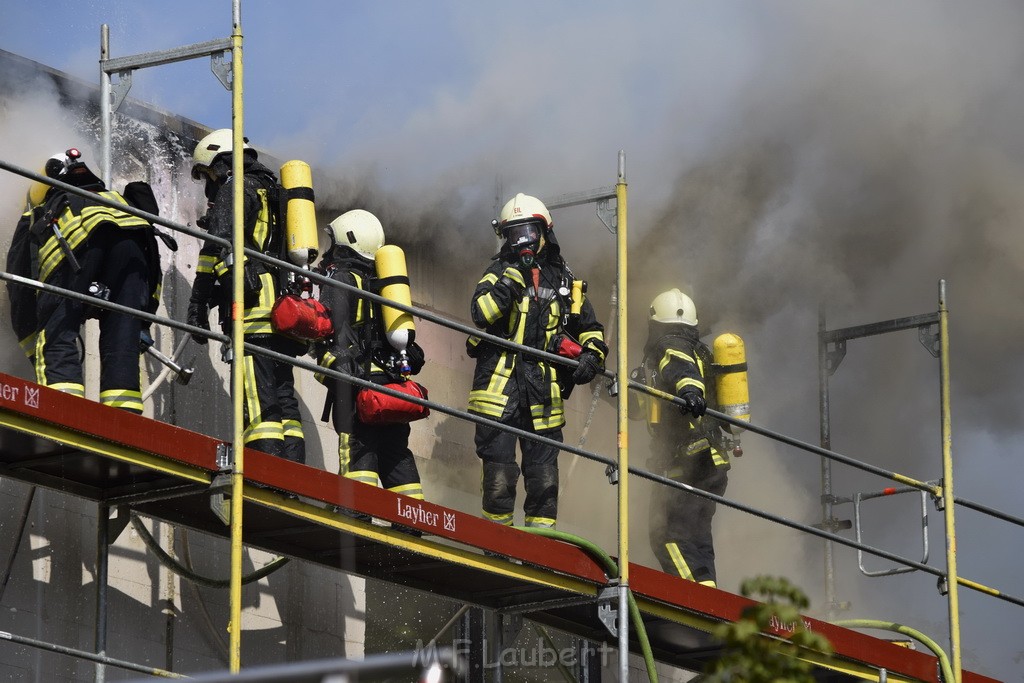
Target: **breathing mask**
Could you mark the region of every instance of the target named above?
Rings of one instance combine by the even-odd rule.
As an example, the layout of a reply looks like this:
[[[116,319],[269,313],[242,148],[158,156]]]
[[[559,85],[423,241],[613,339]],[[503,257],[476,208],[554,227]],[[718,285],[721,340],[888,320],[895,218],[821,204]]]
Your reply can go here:
[[[518,259],[523,266],[532,267],[535,262],[535,258],[540,248],[542,233],[542,225],[537,222],[532,221],[510,225],[506,232],[506,246]]]

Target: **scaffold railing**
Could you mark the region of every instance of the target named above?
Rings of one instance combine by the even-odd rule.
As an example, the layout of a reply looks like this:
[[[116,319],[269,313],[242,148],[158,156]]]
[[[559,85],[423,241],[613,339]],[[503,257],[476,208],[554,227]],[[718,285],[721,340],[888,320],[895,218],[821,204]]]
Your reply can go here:
[[[577,365],[576,361],[516,343],[415,305],[409,306],[251,249],[245,249],[244,253],[271,266],[299,274],[320,285],[340,289],[377,303],[392,307],[453,331],[475,336],[504,348],[570,367]],[[407,396],[355,376],[319,366],[315,363],[244,343],[247,352],[272,358],[306,371],[320,374],[401,398],[461,420],[498,428],[522,438],[544,444],[614,468],[620,465],[617,461],[594,452],[510,426],[496,424],[486,418],[430,400]],[[948,577],[943,570],[846,537],[692,487],[641,468],[627,466],[628,473],[655,483],[711,500],[719,504],[807,534],[846,546],[943,579]],[[722,422],[811,454],[861,470],[926,493],[937,499],[944,495],[941,483],[922,481],[780,433],[709,408],[707,414]],[[187,334],[229,344],[233,341],[227,335],[189,325],[165,316],[147,313],[10,273],[0,272],[0,279],[78,300],[100,308],[127,314]],[[163,217],[107,200],[90,192],[0,160],[0,169],[83,196],[191,237],[231,249],[232,243]],[[1024,600],[991,587],[957,576],[956,584],[1019,606],[1024,606]],[[1024,520],[957,496],[952,502],[1019,526],[1024,526]],[[681,407],[683,402],[674,396],[642,383],[627,379],[619,385]],[[619,374],[604,370],[601,375],[616,381]]]

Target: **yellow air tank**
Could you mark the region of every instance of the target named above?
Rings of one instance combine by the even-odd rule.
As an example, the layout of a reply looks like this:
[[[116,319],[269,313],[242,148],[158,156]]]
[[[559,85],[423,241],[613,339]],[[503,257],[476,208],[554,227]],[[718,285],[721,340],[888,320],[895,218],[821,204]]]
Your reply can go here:
[[[411,293],[404,251],[396,245],[385,245],[378,249],[374,256],[377,276],[381,283],[381,296],[408,306],[412,305]],[[411,314],[383,304],[381,310],[386,336],[392,347],[399,352],[407,365],[406,350],[415,337],[415,324]]]
[[[713,345],[714,361],[717,367],[715,382],[719,410],[728,416],[746,421],[750,419],[749,394],[744,342],[738,335],[726,332],[715,339]],[[732,426],[733,434],[738,431],[738,427]]]
[[[750,419],[749,395],[747,371],[744,343],[739,336],[731,333],[725,333],[715,339],[713,345],[713,355],[716,368],[715,383],[719,411],[730,417],[746,421]],[[740,442],[741,427],[726,424],[726,446],[735,457],[743,456],[743,451]]]
[[[280,170],[280,180],[287,200],[285,235],[287,253],[290,261],[297,266],[308,266],[314,262],[319,251],[311,170],[308,164],[299,160],[292,160],[283,164]]]
[[[30,210],[42,204],[48,191],[50,190],[51,186],[39,181],[34,181],[28,191],[26,199],[26,210]],[[47,175],[45,166],[37,172],[41,175]]]

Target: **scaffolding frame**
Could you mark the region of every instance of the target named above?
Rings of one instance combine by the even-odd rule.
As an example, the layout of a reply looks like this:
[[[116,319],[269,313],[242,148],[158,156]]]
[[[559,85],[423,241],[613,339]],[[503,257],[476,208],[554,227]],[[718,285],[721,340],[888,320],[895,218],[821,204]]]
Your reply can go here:
[[[940,580],[939,589],[947,596],[950,657],[955,683],[962,682],[962,665],[959,612],[959,580],[957,563],[954,512],[951,422],[950,417],[948,316],[946,282],[940,279],[938,286],[938,312],[831,330],[826,328],[824,308],[819,310],[819,329],[818,342],[820,435],[822,448],[831,449],[831,416],[828,378],[835,373],[845,356],[847,341],[905,330],[917,330],[919,341],[939,363],[942,470],[942,479],[933,493],[944,514],[946,543],[946,576]],[[830,459],[821,458],[821,483],[822,527],[834,531],[849,528],[849,524],[834,517],[833,507],[840,501],[833,494]],[[826,596],[830,619],[834,619],[840,605],[836,600],[833,542],[827,539],[824,544],[824,563]],[[860,541],[859,504],[863,494],[856,493],[857,537]],[[865,574],[869,576],[883,576],[913,569],[905,568]],[[927,562],[927,519],[925,515],[924,561]]]
[[[708,498],[716,502],[837,543],[864,550],[878,556],[922,570],[948,580],[947,575],[932,567],[827,532],[821,529],[800,524],[630,466],[628,472],[691,494]],[[709,409],[709,414],[720,420],[829,459],[838,461],[936,495],[940,493],[939,487],[904,476],[786,436]],[[365,298],[392,306],[454,330],[474,334],[494,343],[569,365],[576,365],[573,361],[518,345],[461,324],[415,306],[409,306],[303,270],[308,277],[320,284],[345,289]],[[230,341],[225,335],[197,328],[168,318],[140,312],[80,294],[2,272],[1,279],[87,301],[97,306],[126,313],[191,334],[196,334],[222,342]],[[358,385],[370,385],[365,380],[322,368],[311,363],[247,345],[247,350],[281,360],[310,371],[318,371]],[[119,209],[192,236],[227,245],[228,241],[215,238],[156,215],[119,205]],[[571,445],[551,441],[533,434],[510,429],[515,435],[554,445],[559,448],[614,467],[617,463]],[[75,193],[85,195],[85,191],[1,161],[0,168]],[[679,405],[681,401],[674,396],[628,379],[627,388]],[[394,394],[408,400],[418,402],[453,416],[473,421],[485,419],[425,400]],[[958,577],[957,583],[1023,606],[1023,600]],[[280,268],[297,271],[297,266],[246,248],[246,255]],[[985,507],[958,499],[955,501],[981,510]],[[616,375],[606,371],[602,375],[614,379]],[[999,515],[1020,524],[1024,523],[1005,515]],[[388,393],[388,389],[374,385],[375,389]],[[103,204],[102,198],[93,198]]]
[[[828,343],[843,344],[848,339],[911,327],[939,326],[943,423],[943,481],[938,487],[870,466],[860,467],[942,498],[947,530],[947,573],[939,575],[947,583],[950,606],[950,640],[957,683],[961,680],[959,629],[956,623],[956,587],[960,583],[993,595],[998,592],[961,579],[956,572],[954,502],[1008,519],[1004,514],[953,497],[950,426],[948,416],[948,325],[944,281],[940,283],[940,305],[938,314],[838,331],[825,331],[822,315],[819,336],[819,364],[833,362],[837,368],[839,363],[824,348]],[[212,72],[233,95],[232,129],[236,148],[242,147],[241,58],[240,0],[233,0],[233,31],[231,37],[160,52],[113,59],[109,57],[109,33],[106,24],[101,29],[101,76],[102,178],[109,185],[111,173],[111,119],[131,88],[131,75],[136,69],[210,56]],[[599,217],[617,238],[616,291],[617,371],[601,373],[612,379],[628,377],[627,330],[627,189],[623,151],[619,152],[617,185],[564,196],[547,203],[553,209],[595,202]],[[827,377],[822,378],[822,441],[820,450],[709,409],[709,416],[822,456],[823,520],[820,536],[825,539],[827,577],[833,560],[830,551],[836,541],[922,570],[921,564],[829,534],[841,528],[832,517],[831,460],[853,464],[850,460],[831,451],[827,413]],[[241,525],[244,443],[241,437],[241,369],[233,364],[234,429],[232,479],[232,626],[231,667],[234,674],[240,669],[240,608],[241,550]],[[109,504],[98,507],[96,653],[68,652],[97,662],[97,681],[102,681],[105,664],[122,664],[106,656],[106,572],[108,545],[128,521],[120,516],[111,520]],[[629,617],[626,602],[629,589],[628,476],[618,477],[619,556],[623,571],[616,586],[620,680],[628,679]],[[774,521],[782,519],[629,466],[626,393],[619,390],[617,400],[617,461],[607,463],[618,471],[641,476]],[[245,346],[238,323],[232,339],[153,315],[149,319],[192,334],[198,334],[259,353],[258,348]],[[357,290],[357,294],[460,331],[467,329],[421,309]],[[293,265],[243,248],[240,229],[235,228],[232,241],[221,245],[285,269],[298,270]],[[218,242],[213,238],[153,215],[119,206],[115,207],[198,238]],[[622,383],[630,389],[679,405],[676,397],[626,379]],[[63,184],[0,162],[0,167],[56,187]],[[519,348],[552,362],[574,365],[572,361],[524,347]],[[241,267],[234,268],[235,309],[240,311]],[[241,225],[241,183],[235,197],[235,225]],[[499,345],[515,347],[504,339],[468,330]],[[559,444],[561,448],[606,463],[600,456]],[[234,172],[241,176],[241,155],[236,155]],[[117,310],[116,305],[96,301],[99,307]],[[223,54],[232,52],[231,65],[223,63]],[[783,521],[787,525],[814,534],[799,524]],[[833,582],[829,599],[830,610],[835,600]],[[616,200],[613,227],[610,201]],[[357,385],[359,379],[336,373]],[[236,353],[232,364],[240,363],[242,353]],[[115,73],[120,78],[116,86],[110,78]],[[20,281],[4,273],[7,281]],[[332,280],[319,283],[337,286]]]

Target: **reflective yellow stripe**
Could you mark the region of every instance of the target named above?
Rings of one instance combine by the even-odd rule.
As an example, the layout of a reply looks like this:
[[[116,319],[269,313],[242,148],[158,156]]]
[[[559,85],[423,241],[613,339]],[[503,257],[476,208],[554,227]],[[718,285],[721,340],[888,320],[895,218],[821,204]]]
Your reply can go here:
[[[598,346],[598,344],[590,342],[604,342],[604,336],[602,332],[598,331],[588,331],[580,333],[579,338],[580,344],[585,347],[590,351],[596,354],[603,360],[605,359],[605,354]]]
[[[728,459],[721,454],[717,448],[712,447],[711,449],[712,457],[713,461],[716,466],[722,466],[728,464]]]
[[[534,517],[527,516],[525,519],[525,526],[529,527],[548,528],[554,528],[556,524],[556,520],[554,518]]]
[[[365,309],[367,301],[364,297],[360,296],[357,299],[355,314],[353,325],[359,325],[365,322],[366,314],[366,310]],[[361,289],[364,289],[362,276],[359,273],[351,272],[354,279],[355,285]]]
[[[494,323],[500,317],[501,313],[491,293],[486,293],[479,297],[476,302],[485,320],[489,323]]]
[[[215,269],[218,259],[217,255],[204,254],[200,254],[197,269],[197,273],[213,273]]]
[[[34,332],[18,342],[26,356],[30,358],[35,355],[35,350],[37,338],[37,334]]]
[[[472,412],[495,418],[500,418],[504,411],[504,407],[507,402],[507,397],[500,395],[496,395],[482,390],[480,391],[471,391],[469,395],[468,410]]]
[[[353,471],[346,473],[345,477],[357,481],[377,487],[381,486],[378,474],[376,472],[368,470],[364,470],[362,471]]]
[[[350,452],[350,435],[343,432],[339,434],[339,445],[338,449],[339,461],[339,474],[346,476],[349,470],[351,453]]]
[[[507,352],[503,352],[497,363],[489,381],[487,391],[493,394],[504,395],[505,388],[510,378],[515,363],[515,359],[513,355]]]
[[[424,496],[421,483],[417,482],[411,484],[401,485],[389,488],[390,491],[416,499],[424,500]]]
[[[557,428],[565,424],[564,414],[560,411],[556,413],[552,413],[549,417],[543,418],[534,417],[533,421],[534,430],[544,430]]]
[[[690,364],[696,364],[695,360],[687,354],[673,349],[667,349],[659,363],[659,372],[664,370],[665,367],[674,359],[678,359]]]
[[[714,580],[704,580],[699,582],[702,585],[712,587],[714,588],[718,586]]]
[[[258,250],[262,251],[266,246],[270,230],[269,220],[270,216],[267,193],[267,189],[258,189],[257,194],[261,204],[260,211],[253,232],[253,239]]]
[[[519,314],[515,316],[510,316],[508,329],[511,337],[511,340],[519,344],[524,344],[527,317],[529,306],[529,297],[525,294],[516,305],[515,309]]]
[[[46,334],[44,330],[40,330],[36,337],[35,360],[36,382],[41,385],[46,385],[45,372],[46,367],[44,351]]]
[[[141,414],[143,410],[143,406],[142,395],[140,391],[130,390],[108,390],[100,392],[100,402],[105,405],[135,412]]]
[[[261,411],[258,398],[254,367],[254,359],[250,356],[243,357],[243,380],[244,398],[250,423],[255,424],[259,422],[261,418]]]
[[[686,454],[689,456],[697,455],[710,449],[710,441],[706,438],[701,438],[689,443],[686,449]]]
[[[525,287],[526,283],[522,273],[518,269],[509,267],[504,271],[503,276],[515,282],[521,286]]]
[[[498,281],[498,276],[493,273],[486,273],[481,279],[478,283],[478,285],[483,283],[492,284],[492,285]]]
[[[243,327],[243,333],[247,335],[262,334],[270,334],[274,332],[271,323],[268,321],[255,321],[251,322],[245,323]]]
[[[514,365],[514,356],[504,352],[500,357],[489,379],[488,387],[484,389],[472,390],[469,395],[469,402],[468,407],[470,411],[490,417],[500,418],[508,401],[508,396],[504,393]]]
[[[319,365],[324,368],[331,369],[338,358],[331,352],[327,350],[321,357],[319,361]],[[314,379],[322,384],[326,384],[328,378],[326,374],[317,372],[319,373],[314,373]]]
[[[266,421],[252,424],[244,431],[244,440],[246,444],[255,441],[264,439],[284,441],[284,436],[281,423],[277,422]]]
[[[56,383],[48,385],[51,388],[61,392],[66,393],[80,397],[85,397],[85,389],[84,385],[77,383],[61,382],[63,383]]]
[[[70,207],[66,208],[59,218],[57,224],[65,240],[72,251],[78,248],[100,223],[109,222],[126,229],[146,227],[150,225],[146,221],[114,208],[95,205],[83,207],[80,215],[74,215]],[[64,253],[55,235],[51,235],[39,250],[40,270],[40,280],[46,281],[55,269],[64,259]],[[108,191],[97,194],[105,199],[126,205],[127,201],[117,193]]]
[[[292,419],[282,421],[282,426],[284,437],[292,437],[303,438],[304,436],[302,425],[300,421]]]
[[[667,543],[665,546],[675,567],[681,578],[692,581],[694,578],[676,543]]]
[[[684,377],[677,382],[674,389],[675,393],[679,393],[683,387],[690,386],[700,389],[702,394],[705,389],[705,384],[697,379],[686,377]]]
[[[507,526],[511,526],[513,522],[513,513],[492,514],[484,510],[481,515],[486,519]]]
[[[275,282],[272,273],[260,273],[260,281],[262,286],[259,295],[259,303],[255,310],[261,314],[269,315],[272,308],[276,300]]]

